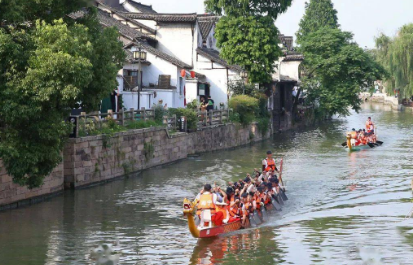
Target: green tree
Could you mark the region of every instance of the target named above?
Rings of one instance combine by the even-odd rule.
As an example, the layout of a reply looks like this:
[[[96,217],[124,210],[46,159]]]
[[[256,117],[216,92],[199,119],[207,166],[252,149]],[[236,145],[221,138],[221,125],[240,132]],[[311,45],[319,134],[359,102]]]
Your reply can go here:
[[[89,16],[79,23],[67,23],[60,19],[53,22],[48,22],[52,14],[68,14],[63,10],[72,11],[81,1],[48,0],[44,1],[23,1],[21,8],[28,13],[20,13],[19,9],[1,14],[4,20],[0,28],[0,156],[6,169],[16,183],[33,188],[41,185],[45,176],[49,174],[61,161],[61,154],[65,140],[71,127],[65,120],[78,102],[82,102],[88,110],[96,108],[99,101],[110,93],[116,85],[116,75],[124,58],[122,46],[118,41],[117,31],[112,28],[103,29],[97,26],[96,16],[93,7],[89,9]],[[47,5],[47,12],[41,10],[40,6]],[[20,0],[14,0],[8,3],[20,3]]]
[[[277,19],[278,15],[286,11],[291,4],[292,0],[231,0],[204,0],[207,12],[214,13],[220,15],[235,16],[233,17],[242,16],[261,16],[264,14],[274,19]]]
[[[271,81],[271,76],[274,71],[275,62],[282,53],[278,45],[278,31],[274,23],[275,19],[291,5],[292,0],[274,0],[270,1],[264,0],[205,0],[206,10],[219,15],[226,14],[218,21],[215,31],[215,35],[217,39],[217,44],[221,49],[220,55],[231,64],[239,65],[249,73],[249,82],[256,83],[265,83]]]
[[[249,81],[253,83],[263,83],[271,81],[271,74],[274,72],[275,62],[282,53],[278,45],[278,31],[274,25],[273,20],[268,17],[231,17],[227,16],[220,19],[216,27],[215,34],[217,41],[217,46],[221,48],[220,55],[231,64],[238,65],[244,68],[249,74]]]
[[[305,2],[305,13],[299,24],[299,30],[296,35],[297,37],[297,43],[300,44],[303,39],[309,34],[317,31],[322,28],[330,28],[334,29],[339,28],[338,20],[337,16],[337,12],[334,8],[333,3],[329,0],[311,0],[310,3]]]
[[[352,41],[352,34],[348,32],[344,32],[339,29],[323,28],[315,32],[308,34],[302,41],[300,49],[304,52],[305,58],[304,64],[306,75],[303,81],[302,87],[308,91],[308,96],[309,100],[318,106],[317,113],[324,117],[336,114],[345,115],[349,114],[349,107],[359,111],[361,102],[357,95],[361,92],[361,88],[373,85],[374,81],[380,79],[385,72],[384,68],[379,65],[371,56]]]
[[[384,65],[388,65],[389,70],[394,81],[394,87],[400,90],[401,98],[410,98],[413,94],[413,24],[407,24],[400,29],[397,36],[392,40],[389,46],[388,56],[386,57],[387,61]]]

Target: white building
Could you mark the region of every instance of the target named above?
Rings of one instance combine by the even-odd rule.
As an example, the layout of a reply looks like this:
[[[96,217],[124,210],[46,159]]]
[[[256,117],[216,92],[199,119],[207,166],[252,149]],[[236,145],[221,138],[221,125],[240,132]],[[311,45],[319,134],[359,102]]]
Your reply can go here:
[[[240,79],[239,75],[242,69],[237,66],[230,65],[219,57],[219,54],[214,36],[215,25],[219,18],[211,15],[183,14],[158,14],[149,6],[138,3],[133,0],[96,0],[99,11],[99,19],[102,25],[117,27],[121,35],[120,39],[124,44],[128,59],[118,76],[119,93],[123,94],[124,107],[128,108],[149,107],[160,100],[169,107],[183,107],[192,100],[210,96],[214,99],[216,107],[221,103],[227,104],[228,100],[227,84],[232,78]],[[133,59],[132,51],[140,48],[147,53],[146,61],[141,61],[142,77],[138,80],[138,68],[139,62]],[[191,78],[191,72],[194,72],[195,77]],[[137,85],[142,82],[140,91]],[[181,76],[183,69],[186,76]]]

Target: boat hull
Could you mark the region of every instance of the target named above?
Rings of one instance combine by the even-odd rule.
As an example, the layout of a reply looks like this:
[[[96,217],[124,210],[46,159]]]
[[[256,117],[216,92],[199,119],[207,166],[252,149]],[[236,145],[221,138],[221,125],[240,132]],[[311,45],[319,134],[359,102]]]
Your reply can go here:
[[[236,221],[238,222],[234,222],[227,224],[206,229],[204,229],[200,230],[199,236],[200,238],[204,238],[215,237],[219,235],[228,233],[241,229],[242,225],[241,226],[241,221]]]
[[[373,148],[368,145],[360,145],[358,146],[353,146],[350,148],[346,147],[346,150],[349,152],[353,152],[369,149]]]

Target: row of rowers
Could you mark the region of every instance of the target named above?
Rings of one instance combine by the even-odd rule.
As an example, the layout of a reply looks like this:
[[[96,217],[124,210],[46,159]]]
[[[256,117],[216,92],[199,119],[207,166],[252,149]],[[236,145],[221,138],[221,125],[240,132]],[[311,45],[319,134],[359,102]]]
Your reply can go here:
[[[368,117],[368,119],[366,122],[366,128],[357,130],[353,128],[352,131],[346,134],[351,136],[351,144],[352,146],[365,145],[369,143],[374,143],[378,140],[377,139],[375,132],[375,128],[374,124],[371,119],[371,117]]]
[[[199,229],[213,225],[208,222],[202,222],[202,217],[203,211],[208,211],[211,215],[210,219],[215,227],[225,224],[242,220],[243,227],[250,215],[256,211],[259,212],[266,204],[270,204],[273,198],[280,192],[285,191],[284,187],[280,183],[279,177],[277,175],[279,172],[276,166],[275,160],[272,156],[272,151],[267,151],[267,157],[263,161],[262,172],[255,168],[253,175],[247,174],[244,180],[240,179],[237,183],[229,182],[225,191],[218,186],[213,187],[207,183],[196,198],[198,220],[200,221]]]

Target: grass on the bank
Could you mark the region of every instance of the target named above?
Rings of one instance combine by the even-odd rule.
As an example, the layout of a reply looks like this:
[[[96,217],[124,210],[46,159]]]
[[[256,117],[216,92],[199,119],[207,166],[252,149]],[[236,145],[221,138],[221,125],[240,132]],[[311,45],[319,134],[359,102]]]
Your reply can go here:
[[[134,129],[141,129],[153,127],[158,126],[162,126],[162,123],[157,122],[152,120],[146,121],[141,120],[137,121],[136,120],[127,122],[124,126],[117,124],[115,120],[109,119],[107,122],[102,124],[102,128],[97,128],[95,123],[91,122],[84,124],[79,125],[79,137],[91,136],[95,135],[99,135],[103,134],[112,135],[116,133]]]

